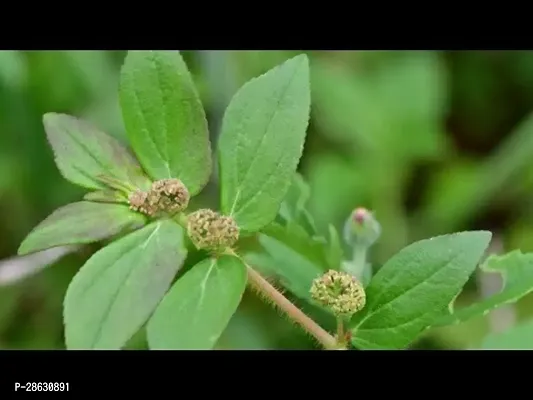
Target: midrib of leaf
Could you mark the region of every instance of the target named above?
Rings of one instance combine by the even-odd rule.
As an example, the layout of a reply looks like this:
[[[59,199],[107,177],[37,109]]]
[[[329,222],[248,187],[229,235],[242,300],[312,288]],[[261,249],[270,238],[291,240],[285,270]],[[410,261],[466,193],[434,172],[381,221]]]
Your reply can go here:
[[[124,280],[124,283],[116,289],[114,294],[111,299],[101,319],[96,333],[93,341],[90,348],[94,348],[94,346],[100,339],[104,324],[103,321],[105,321],[110,313],[112,308],[115,304],[115,301],[121,289],[125,286],[127,286],[129,280],[131,276],[136,269],[132,267],[128,272]],[[152,239],[159,229],[161,225],[158,224],[154,230],[150,235],[140,247],[144,250],[148,244]],[[134,244],[126,250],[128,251],[124,251],[122,255],[113,262],[113,265],[117,263],[130,253],[131,250],[137,246]],[[91,282],[91,284],[86,287],[83,292],[84,293],[94,285],[100,276],[101,275],[97,275]],[[145,254],[143,252],[143,257]]]
[[[374,309],[372,308],[368,311],[367,315],[358,322],[352,329],[354,330],[359,328],[363,323],[377,312],[389,306],[394,302],[401,298],[413,290],[419,287],[424,284],[434,276],[440,272],[444,266],[453,262],[458,258],[458,255],[454,255],[448,260],[444,262],[429,275],[419,282],[385,303]],[[381,290],[375,301],[372,301],[374,305],[378,303],[379,299],[383,297],[383,295],[386,291],[386,287],[385,289]],[[414,321],[421,318],[427,314],[427,313],[414,319],[400,325],[396,325],[391,328],[394,328],[405,325]],[[387,286],[387,288],[394,286],[398,279],[398,273],[395,278]],[[361,329],[364,330],[371,330],[369,329]]]
[[[217,259],[213,259],[206,275],[202,281],[200,285],[200,296],[197,304],[195,308],[196,310],[193,319],[192,324],[195,324],[197,320],[201,306],[203,303],[205,296],[206,286],[208,279],[217,263]],[[176,310],[176,313],[181,312],[187,306],[194,301],[195,296],[191,296],[185,299]]]
[[[257,191],[240,206],[238,214],[247,208],[251,203],[252,205],[253,200],[262,193],[263,188],[270,182],[272,178],[276,177],[277,172],[279,168],[282,164],[278,160],[278,162],[274,170],[270,176],[265,180],[261,183],[261,185]],[[280,160],[284,159],[281,156],[279,160]]]
[[[155,141],[150,134],[141,104],[137,87],[137,85],[133,84],[133,95],[143,126],[144,136],[148,138],[153,146],[155,150],[159,155],[165,166],[167,170],[167,177],[171,178],[170,166],[168,160],[168,153],[166,156],[161,150]],[[166,109],[163,105],[165,112],[165,119],[164,123],[165,129],[165,137],[168,145],[168,130],[166,118]],[[158,81],[160,80],[157,72],[156,74]],[[160,85],[158,85],[158,90],[162,91],[161,90]],[[153,56],[150,61],[154,63]]]
[[[207,273],[202,282],[200,286],[201,289],[200,294],[200,298],[197,305],[196,310],[197,312],[195,313],[193,321],[196,322],[197,316],[200,309],[203,303],[205,296],[206,285],[209,278],[214,268],[217,263],[217,259],[213,259]]]
[[[264,144],[270,130],[272,122],[279,111],[280,107],[279,107],[288,89],[291,85],[296,74],[297,68],[294,68],[294,72],[286,85],[283,89],[277,101],[276,106],[268,122],[259,144],[253,152],[255,155],[259,152]],[[251,160],[245,172],[242,180],[240,180],[235,199],[230,212],[230,216],[233,216],[235,208],[241,196],[243,184],[246,180],[258,157],[251,157]],[[268,179],[263,182],[257,192],[242,205],[240,209],[244,209],[257,195],[261,193],[263,189],[270,180],[273,175],[271,175]],[[242,134],[238,136],[236,148],[240,148],[241,139],[243,135]],[[279,163],[276,167],[276,171],[279,165]],[[237,173],[237,177],[241,174]]]

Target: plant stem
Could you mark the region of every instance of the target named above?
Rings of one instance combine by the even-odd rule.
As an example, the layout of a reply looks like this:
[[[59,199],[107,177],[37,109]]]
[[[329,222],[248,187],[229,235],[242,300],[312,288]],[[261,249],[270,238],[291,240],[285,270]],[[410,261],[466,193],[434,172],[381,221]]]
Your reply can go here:
[[[345,344],[345,340],[344,323],[342,318],[337,318],[337,343],[344,346]]]
[[[172,218],[181,226],[185,229],[187,229],[187,216],[182,212],[179,213]]]
[[[249,283],[258,291],[273,302],[277,306],[286,313],[289,318],[296,322],[319,342],[325,349],[338,349],[339,345],[336,339],[305,314],[284,296],[273,286],[257,272],[254,269],[247,265],[247,271]]]
[[[364,270],[366,267],[367,250],[368,248],[362,245],[358,245],[354,247],[353,252],[353,257],[352,261],[355,267],[358,271],[361,279],[364,274]]]
[[[362,281],[364,276],[365,270],[367,266],[366,260],[367,254],[367,248],[363,245],[359,244],[355,244],[353,248],[353,253],[352,260],[343,264],[343,270],[348,273],[349,273],[357,278]]]

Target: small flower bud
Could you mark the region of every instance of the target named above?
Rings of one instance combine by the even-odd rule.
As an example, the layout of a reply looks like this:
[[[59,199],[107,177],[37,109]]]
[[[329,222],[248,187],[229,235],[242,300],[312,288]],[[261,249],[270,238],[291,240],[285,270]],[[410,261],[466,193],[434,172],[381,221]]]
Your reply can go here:
[[[366,303],[366,295],[363,287],[359,281],[353,276],[347,273],[333,270],[331,270],[322,276],[314,280],[310,292],[313,299],[322,305],[330,309],[332,313],[339,317],[349,317],[362,309]]]
[[[364,208],[357,208],[352,212],[350,216],[346,221],[344,228],[344,240],[350,245],[361,245],[365,247],[370,247],[379,237],[381,233],[381,227],[378,221],[376,220],[371,212]]]
[[[139,190],[131,193],[128,198],[131,210],[137,211],[150,216],[155,215],[156,209],[149,204],[148,199],[149,193]]]
[[[153,201],[157,201],[160,209],[170,213],[176,213],[182,211],[187,208],[190,198],[188,190],[184,184],[178,179],[164,179],[156,181],[152,184],[151,191],[153,197]]]
[[[188,234],[194,244],[198,249],[215,250],[219,250],[233,246],[237,241],[239,237],[239,229],[233,218],[221,215],[209,209],[201,209],[189,215],[187,224]]]
[[[152,216],[160,212],[165,212],[173,214],[184,210],[188,205],[190,197],[187,189],[179,179],[162,179],[154,182],[148,192],[137,190],[130,194],[129,198],[130,208],[143,213],[147,215]]]

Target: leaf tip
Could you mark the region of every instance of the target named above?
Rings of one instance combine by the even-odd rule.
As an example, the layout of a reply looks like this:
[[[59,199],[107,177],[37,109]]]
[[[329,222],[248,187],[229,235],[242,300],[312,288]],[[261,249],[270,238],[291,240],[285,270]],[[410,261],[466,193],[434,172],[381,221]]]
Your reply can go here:
[[[292,58],[293,60],[297,60],[299,62],[304,63],[308,65],[309,65],[309,58],[306,53],[302,53]]]
[[[482,242],[487,247],[492,238],[492,232],[485,230],[473,230],[471,231],[466,231],[458,232],[448,235],[443,236],[456,237],[460,237],[466,239],[470,239],[481,244]]]
[[[28,254],[29,253],[27,249],[27,242],[25,239],[20,245],[18,249],[17,250],[17,255],[19,256],[23,256]]]
[[[43,113],[42,120],[43,124],[45,128],[45,129],[52,123],[56,120],[59,115],[58,113],[53,112],[49,112],[44,114]]]
[[[304,53],[298,55],[288,59],[280,65],[278,66],[287,69],[291,69],[298,72],[302,74],[309,75],[309,60],[308,56]]]
[[[46,248],[38,247],[37,248],[33,242],[33,232],[35,231],[31,231],[24,239],[17,250],[17,256],[25,256],[31,253],[34,253],[39,251],[46,250]]]
[[[480,230],[478,231],[472,231],[471,233],[475,235],[477,239],[481,242],[483,242],[487,245],[489,244],[492,238],[492,232],[490,231],[484,230]]]
[[[43,125],[47,134],[49,134],[56,125],[61,121],[74,120],[75,118],[69,115],[60,113],[53,112],[49,112],[44,114],[43,113],[42,119]]]

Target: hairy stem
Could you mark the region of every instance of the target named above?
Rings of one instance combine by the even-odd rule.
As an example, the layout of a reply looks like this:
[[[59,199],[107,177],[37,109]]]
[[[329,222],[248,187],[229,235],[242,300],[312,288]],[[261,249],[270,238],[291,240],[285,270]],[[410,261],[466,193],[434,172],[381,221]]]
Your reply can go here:
[[[249,283],[258,291],[270,300],[283,311],[285,312],[290,319],[296,322],[319,342],[325,349],[338,349],[339,347],[337,340],[310,318],[284,296],[273,286],[257,272],[254,269],[247,265],[247,270]]]

